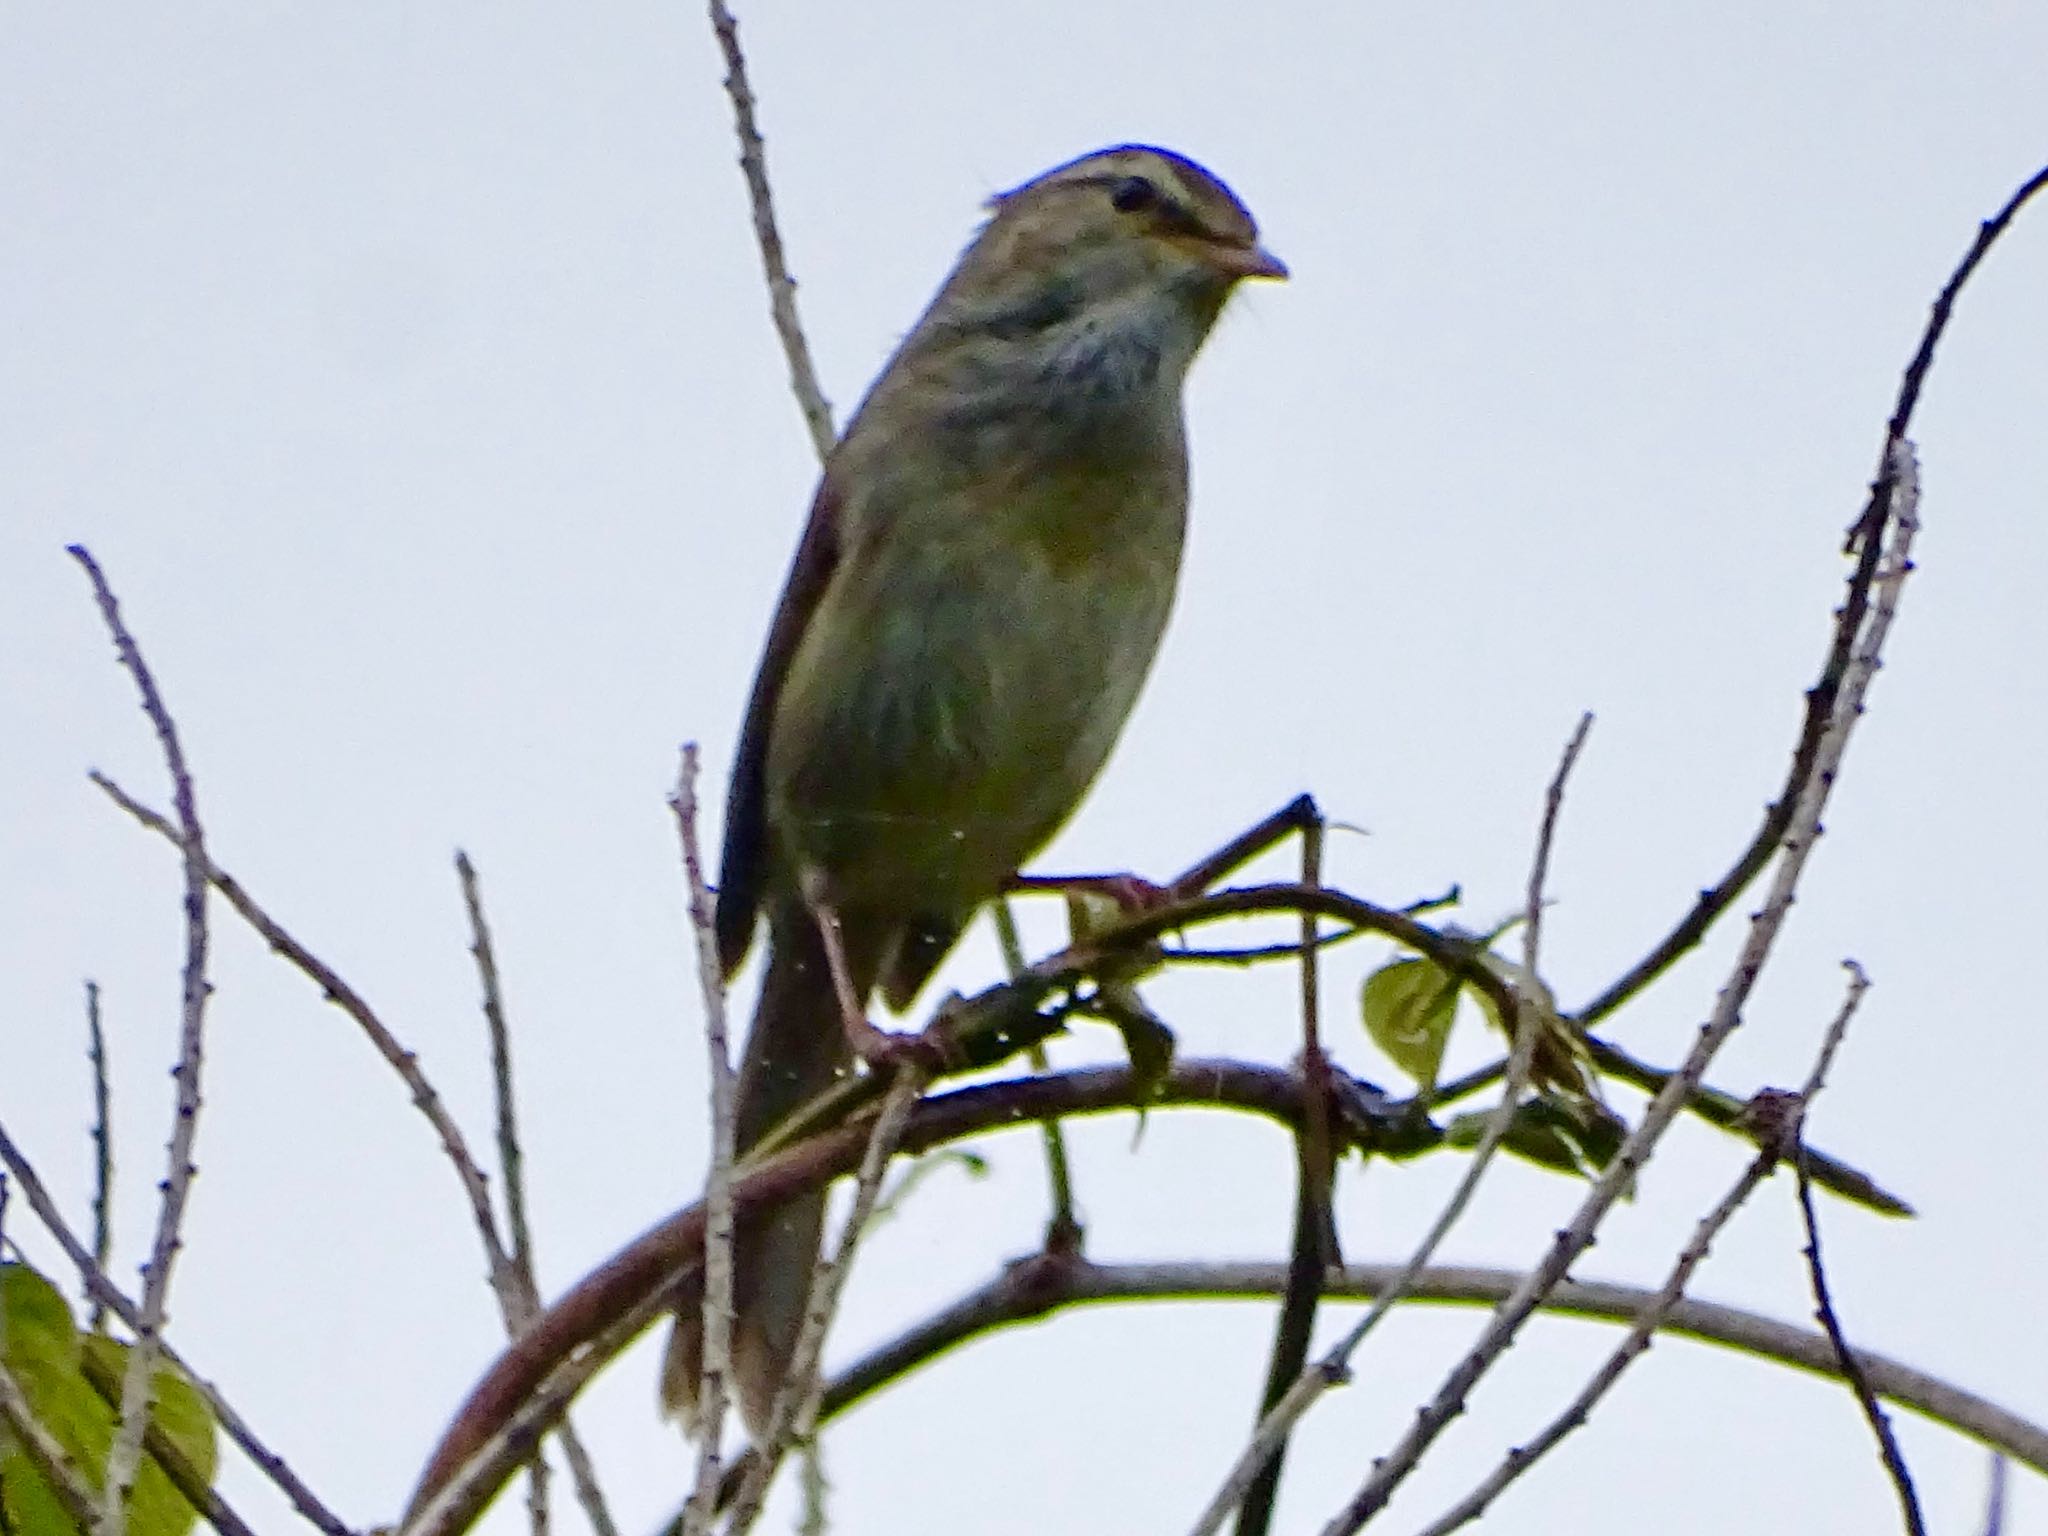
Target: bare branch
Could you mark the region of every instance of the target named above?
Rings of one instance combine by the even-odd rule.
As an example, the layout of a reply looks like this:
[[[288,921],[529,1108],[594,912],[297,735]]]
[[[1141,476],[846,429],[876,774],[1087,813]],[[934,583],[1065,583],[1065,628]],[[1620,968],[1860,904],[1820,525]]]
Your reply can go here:
[[[711,1105],[712,1146],[706,1192],[705,1282],[701,1322],[702,1358],[695,1417],[699,1453],[696,1480],[683,1523],[688,1536],[703,1536],[714,1524],[722,1472],[722,1438],[732,1375],[731,1336],[734,1319],[734,1267],[735,1233],[731,1175],[736,1152],[736,1082],[730,1051],[723,969],[717,947],[714,902],[706,879],[698,829],[697,784],[701,765],[695,742],[683,746],[677,783],[670,802],[679,834],[698,978],[703,1004]]]
[[[1592,713],[1588,711],[1582,714],[1561,755],[1558,766],[1548,789],[1528,883],[1523,929],[1523,966],[1532,978],[1538,973],[1540,942],[1546,888],[1556,829],[1569,777],[1584,746],[1594,720]]]
[[[2048,168],[2044,168],[2019,187],[1996,214],[1982,224],[1975,239],[1937,297],[1886,424],[1877,475],[1864,508],[1853,527],[1848,547],[1858,558],[1818,682],[1807,692],[1805,718],[1783,789],[1767,810],[1761,827],[1719,883],[1702,893],[1676,926],[1633,967],[1576,1015],[1588,1028],[1646,987],[1696,945],[1760,874],[1787,833],[1803,785],[1810,781],[1823,735],[1835,710],[1851,647],[1862,629],[1864,605],[1875,577],[1883,524],[1892,496],[1894,463],[1908,435],[1924,383],[1961,291],[1995,243],[2028,203],[2048,185]]]
[[[1048,1248],[1079,1249],[1085,1237],[1075,1200],[1071,1166],[1063,1129],[1056,1120],[1048,1120],[1041,1128],[1051,1206],[1044,1243]],[[1027,965],[1014,914],[1006,897],[999,897],[990,908],[1007,975],[1014,980],[1025,972]],[[1050,1070],[1050,1058],[1043,1043],[1034,1043],[1025,1054],[1032,1070],[1042,1073]]]
[[[1199,1261],[1103,1265],[1075,1256],[1050,1258],[1039,1253],[1015,1262],[992,1281],[849,1366],[833,1384],[824,1402],[828,1416],[839,1414],[872,1393],[973,1338],[1076,1306],[1159,1301],[1267,1300],[1281,1293],[1287,1275],[1284,1264]],[[1874,1351],[1856,1350],[1855,1358],[1881,1397],[2048,1475],[2048,1426],[2034,1424],[1999,1405]],[[1829,1380],[1842,1380],[1839,1358],[1827,1335],[1746,1310],[1683,1297],[1659,1320],[1658,1333],[1719,1345]],[[1414,1279],[1409,1300],[1421,1304],[1490,1308],[1509,1298],[1527,1278],[1522,1271],[1485,1267],[1433,1266]],[[1626,1325],[1635,1323],[1660,1293],[1626,1283],[1566,1280],[1553,1289],[1542,1304],[1544,1314]],[[1357,1263],[1327,1278],[1326,1297],[1365,1300],[1383,1293],[1399,1276],[1402,1265]]]
[[[1914,1483],[1895,1434],[1872,1385],[1848,1343],[1835,1310],[1825,1271],[1811,1182],[1796,1152],[1793,1159],[1799,1208],[1807,1239],[1804,1250],[1819,1321],[1836,1349],[1842,1370],[1877,1441],[1881,1460],[1898,1497],[1906,1530],[1913,1536],[1926,1536],[1926,1526]]]
[[[191,774],[174,724],[140,649],[123,621],[117,601],[98,564],[81,544],[67,550],[85,571],[124,668],[130,673],[165,758],[178,825],[174,837],[183,855],[185,937],[178,1056],[174,1069],[175,1107],[167,1149],[167,1168],[150,1255],[143,1269],[143,1288],[134,1342],[129,1353],[114,1433],[103,1470],[100,1513],[93,1526],[95,1536],[124,1536],[127,1500],[139,1467],[144,1434],[151,1413],[156,1367],[162,1356],[161,1332],[167,1319],[168,1293],[193,1177],[202,1066],[204,1013],[211,988],[206,976],[208,949],[206,856]]]
[[[657,1293],[669,1299],[700,1275],[705,1213],[701,1203],[686,1207],[637,1238],[578,1282],[487,1370],[454,1416],[424,1468],[409,1507],[416,1513],[438,1499],[457,1469],[472,1463],[481,1445],[492,1439],[558,1366],[584,1357],[620,1318]],[[902,1150],[917,1153],[974,1135],[1023,1128],[1048,1118],[1137,1109],[1138,1086],[1127,1068],[1097,1067],[970,1087],[926,1098],[915,1104],[902,1138]],[[871,1111],[770,1154],[751,1153],[736,1166],[733,1192],[736,1219],[824,1186],[857,1169],[870,1145],[874,1119]],[[1234,1108],[1272,1118],[1292,1132],[1300,1126],[1301,1086],[1297,1073],[1233,1059],[1196,1059],[1178,1061],[1145,1104],[1154,1111],[1197,1105]],[[510,1475],[508,1467],[480,1467],[476,1475]],[[497,1490],[493,1483],[479,1492],[486,1499]]]
[[[2007,1507],[2009,1462],[2005,1456],[1994,1453],[1990,1461],[1984,1521],[1981,1530],[1981,1536],[2003,1536]]]
[[[1910,558],[1917,520],[1897,516],[1906,500],[1895,494],[1888,502],[1892,530],[1882,555],[1878,586],[1893,588],[1888,599],[1871,604],[1843,674],[1841,688],[1787,832],[1774,878],[1710,1018],[1677,1075],[1648,1105],[1642,1118],[1521,1289],[1498,1309],[1490,1324],[1407,1431],[1324,1530],[1324,1536],[1349,1536],[1384,1504],[1463,1405],[1467,1394],[1514,1338],[1549,1289],[1589,1245],[1611,1206],[1632,1183],[1725,1041],[1741,1023],[1743,1009],[1781,932],[1800,878],[1821,831],[1821,820],[1878,664]],[[1901,444],[1887,466],[1894,488],[1911,466],[1911,447]]]
[[[110,1265],[111,1245],[113,1164],[110,1121],[110,1093],[98,982],[90,980],[85,983],[89,1058],[92,1071],[94,1110],[92,1135],[95,1153],[92,1210],[93,1218],[93,1260],[104,1273]],[[90,1327],[97,1332],[105,1327],[106,1310],[103,1302],[94,1296],[90,1301]]]
[[[320,988],[322,995],[358,1024],[374,1048],[409,1088],[411,1099],[435,1131],[462,1186],[484,1249],[494,1289],[505,1292],[512,1263],[498,1232],[485,1176],[469,1150],[464,1136],[418,1064],[417,1055],[403,1046],[365,1001],[339,974],[320,960],[262,909],[234,877],[209,858],[205,864],[205,875],[233,909],[280,955]],[[136,800],[107,776],[96,773],[89,776],[115,803],[148,828],[175,841],[177,834],[159,813]]]
[[[1577,1394],[1534,1438],[1512,1449],[1480,1485],[1417,1536],[1444,1536],[1481,1517],[1495,1498],[1590,1417],[1593,1410],[1660,1330],[1722,1229],[1797,1140],[1797,1121],[1819,1086],[1869,983],[1852,961],[1849,990],[1828,1031],[1806,1084],[1798,1096],[1765,1092],[1751,1102],[1763,1129],[1761,1148],[1721,1200],[1696,1227],[1661,1288],[1640,1310],[1626,1336]],[[1841,1360],[1853,1377],[1855,1366],[1844,1344]]]
[[[492,1057],[496,1127],[510,1245],[508,1270],[491,1273],[508,1331],[515,1336],[540,1310],[533,1244],[526,1206],[522,1151],[518,1135],[510,1040],[495,952],[483,907],[477,871],[465,852],[458,849],[455,861],[472,935],[471,952],[477,964]],[[597,1536],[616,1536],[617,1531],[598,1480],[593,1460],[573,1425],[565,1417],[558,1434],[575,1492]],[[530,1526],[536,1536],[544,1536],[549,1526],[548,1464],[538,1449],[528,1469]]]
[[[756,123],[755,104],[738,35],[738,23],[723,0],[709,0],[708,13],[728,71],[723,84],[732,105],[739,148],[739,163],[746,181],[755,231],[769,291],[771,316],[790,371],[791,384],[818,459],[826,460],[836,438],[829,405],[824,398],[796,309],[796,284],[788,270],[767,173],[764,142]]]
[[[1287,1278],[1258,1404],[1255,1426],[1284,1396],[1306,1365],[1326,1273],[1342,1264],[1331,1193],[1336,1163],[1330,1120],[1331,1074],[1321,1037],[1320,918],[1308,912],[1301,914],[1298,953],[1302,1046],[1300,1065],[1305,1091],[1305,1123],[1296,1143],[1296,1199]],[[1271,1524],[1289,1441],[1282,1434],[1268,1458],[1250,1480],[1238,1505],[1237,1536],[1266,1536]],[[1314,889],[1322,886],[1324,829],[1319,811],[1304,815],[1301,827],[1301,885]]]
[[[792,1444],[809,1442],[815,1432],[822,1398],[820,1367],[823,1343],[859,1243],[874,1209],[885,1168],[901,1142],[908,1116],[917,1102],[926,1078],[916,1066],[900,1067],[864,1149],[853,1202],[834,1253],[828,1258],[822,1254],[809,1286],[809,1305],[786,1378],[778,1391],[754,1466],[735,1499],[726,1528],[727,1536],[744,1536],[758,1516],[780,1459]]]
[[[1881,1408],[1871,1378],[1846,1339],[1833,1306],[1825,1271],[1803,1135],[1805,1111],[1821,1086],[1846,1033],[1849,1021],[1869,982],[1861,967],[1852,959],[1844,964],[1850,975],[1850,993],[1830,1029],[1787,1127],[1788,1156],[1795,1171],[1797,1198],[1807,1238],[1805,1253],[1819,1320],[1835,1352],[1841,1373],[1850,1385],[1878,1442],[1881,1458],[1897,1492],[1908,1531],[1914,1536],[1925,1536],[1925,1525],[1913,1482],[1888,1419]]]
[[[400,1536],[456,1536],[472,1527],[509,1476],[530,1460],[541,1439],[564,1416],[568,1406],[595,1375],[672,1305],[664,1288],[657,1288],[584,1341],[588,1347],[553,1365],[472,1450],[435,1488],[418,1496],[399,1529]]]

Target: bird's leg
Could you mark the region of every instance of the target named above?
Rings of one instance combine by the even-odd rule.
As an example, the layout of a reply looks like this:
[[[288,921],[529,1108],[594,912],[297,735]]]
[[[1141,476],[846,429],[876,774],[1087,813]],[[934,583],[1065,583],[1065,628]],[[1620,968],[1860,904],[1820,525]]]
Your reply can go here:
[[[842,923],[836,908],[816,893],[807,893],[806,899],[819,930],[833,988],[850,1049],[869,1068],[880,1071],[912,1064],[929,1071],[944,1063],[944,1048],[918,1035],[893,1032],[876,1027],[867,1016],[846,955]]]

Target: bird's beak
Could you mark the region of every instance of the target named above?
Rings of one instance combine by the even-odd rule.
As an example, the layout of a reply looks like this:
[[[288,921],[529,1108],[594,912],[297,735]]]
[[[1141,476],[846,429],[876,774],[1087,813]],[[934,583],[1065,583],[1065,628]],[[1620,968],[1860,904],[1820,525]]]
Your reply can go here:
[[[1240,279],[1261,279],[1286,280],[1290,274],[1286,264],[1263,247],[1255,244],[1238,245],[1217,243],[1203,252],[1210,264],[1218,270]]]

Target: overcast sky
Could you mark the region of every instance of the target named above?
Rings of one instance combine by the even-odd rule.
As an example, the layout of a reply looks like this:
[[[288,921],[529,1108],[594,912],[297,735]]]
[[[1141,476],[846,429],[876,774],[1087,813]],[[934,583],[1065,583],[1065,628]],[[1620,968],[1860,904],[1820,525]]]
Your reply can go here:
[[[82,1218],[89,1166],[81,982],[102,982],[115,1060],[124,1276],[143,1252],[162,1155],[181,943],[176,860],[85,783],[91,765],[163,804],[159,756],[63,544],[82,539],[108,568],[182,726],[214,855],[382,1010],[487,1143],[481,1021],[450,854],[462,845],[481,866],[513,1013],[544,1288],[555,1292],[696,1189],[704,1158],[702,1051],[666,794],[682,739],[702,740],[716,809],[748,679],[816,471],[770,331],[709,28],[690,6],[7,7],[0,85],[0,1116]],[[1168,873],[1303,788],[1370,834],[1333,845],[1333,877],[1396,905],[1462,883],[1472,927],[1517,907],[1544,785],[1579,710],[1598,713],[1560,834],[1546,970],[1567,1005],[1597,993],[1723,870],[1779,782],[1845,571],[1839,550],[1927,304],[1985,216],[2048,157],[2048,10],[2028,3],[1625,7],[882,3],[742,12],[805,319],[842,419],[977,224],[980,200],[1080,151],[1131,138],[1172,145],[1230,180],[1296,278],[1239,298],[1195,370],[1193,536],[1176,618],[1150,687],[1100,785],[1043,865]],[[1919,416],[1927,526],[1893,646],[1784,948],[1714,1076],[1734,1093],[1800,1080],[1855,955],[1876,981],[1810,1132],[1918,1204],[1910,1224],[1825,1205],[1831,1269],[1853,1338],[2046,1418],[2041,1016],[2048,549],[2048,207],[2016,229],[1967,294]],[[501,1342],[473,1234],[431,1135],[346,1020],[219,909],[200,1179],[172,1306],[174,1340],[352,1521],[392,1519],[438,1427]],[[827,1446],[842,1530],[1178,1530],[1243,1440],[1271,1322],[1243,1304],[1075,1314],[958,1354],[835,1428]],[[1887,1530],[1897,1518],[1862,1420],[1843,1390],[1705,1347],[1667,1342],[1640,1363],[1599,1418],[1497,1508],[1502,1528],[1599,1533]],[[1135,1148],[1128,1116],[1077,1131],[1091,1250],[1099,1257],[1280,1256],[1291,1202],[1287,1145],[1268,1126],[1156,1115]],[[987,1184],[943,1174],[873,1241],[837,1338],[843,1360],[1030,1248],[1045,1213],[1034,1142],[1003,1137]],[[1417,1308],[1390,1321],[1294,1458],[1282,1524],[1310,1530],[1398,1434],[1482,1315]],[[1552,1412],[1616,1335],[1562,1321],[1534,1326],[1397,1503],[1390,1529],[1419,1525]],[[1653,1281],[1743,1160],[1739,1145],[1684,1127],[1578,1273]],[[629,1534],[671,1509],[687,1463],[654,1412],[651,1343],[602,1378],[581,1417]],[[1189,1050],[1289,1059],[1291,979],[1175,978],[1150,989]],[[1795,1321],[1809,1314],[1789,1186],[1775,1180],[1736,1222],[1694,1288]],[[1346,1174],[1339,1209],[1353,1258],[1402,1257],[1461,1169],[1447,1157]],[[1526,1266],[1578,1197],[1575,1185],[1504,1168],[1445,1257]],[[1631,1050],[1671,1062],[1709,1009],[1731,948],[1727,934],[1611,1026]],[[1987,1473],[1979,1448],[1900,1421],[1934,1529],[1971,1530]],[[2010,1532],[2048,1532],[2048,1489],[2018,1476]],[[240,1467],[227,1483],[275,1531],[288,1516]],[[1396,1080],[1337,1009],[1345,1063]],[[1377,955],[1357,947],[1330,963],[1340,1003]],[[970,986],[996,964],[981,935],[946,974]],[[17,1200],[9,1230],[58,1273]],[[1114,1054],[1088,1030],[1060,1058]]]

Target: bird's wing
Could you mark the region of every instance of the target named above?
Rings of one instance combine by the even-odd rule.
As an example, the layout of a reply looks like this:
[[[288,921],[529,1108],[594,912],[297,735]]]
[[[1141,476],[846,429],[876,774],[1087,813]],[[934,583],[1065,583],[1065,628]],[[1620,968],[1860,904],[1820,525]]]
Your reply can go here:
[[[790,663],[841,557],[840,500],[829,472],[817,491],[772,622],[743,723],[728,792],[726,825],[716,912],[716,930],[721,966],[728,977],[739,968],[750,946],[771,858],[766,820],[765,769],[770,730]]]

